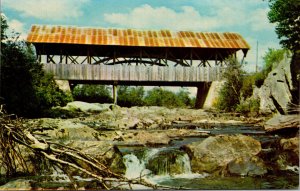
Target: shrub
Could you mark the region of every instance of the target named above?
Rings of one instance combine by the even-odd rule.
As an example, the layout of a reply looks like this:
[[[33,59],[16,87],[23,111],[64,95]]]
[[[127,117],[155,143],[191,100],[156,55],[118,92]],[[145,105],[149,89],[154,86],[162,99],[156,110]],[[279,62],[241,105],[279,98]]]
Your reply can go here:
[[[283,59],[285,54],[290,54],[288,50],[284,49],[271,49],[270,47],[264,56],[263,59],[265,64],[263,68],[263,72],[266,77],[270,71],[271,73],[271,70],[277,67],[281,60],[282,61]]]
[[[242,98],[245,99],[252,96],[253,90],[253,86],[255,82],[255,78],[256,78],[255,74],[251,74],[243,76],[242,82],[242,86],[240,91],[241,91],[240,93]]]
[[[260,104],[260,100],[256,99],[245,99],[247,100],[243,101],[238,105],[237,106],[236,111],[244,114],[254,113],[258,113],[259,112]]]
[[[126,86],[120,86],[118,89],[118,105],[125,107],[140,106],[144,105],[144,99],[143,101],[144,93],[144,88],[142,87],[135,87],[137,88]]]
[[[181,88],[179,92],[176,94],[178,98],[180,101],[181,102],[182,102],[184,106],[189,107],[194,107],[195,105],[195,98],[190,98],[189,94],[190,94],[187,90],[186,88]]]
[[[111,96],[111,90],[108,86],[100,85],[81,84],[80,85],[76,85],[73,90],[72,93],[75,100],[87,102],[92,103],[112,103],[113,100]]]
[[[243,85],[243,76],[245,73],[242,69],[242,65],[235,59],[231,58],[227,67],[224,73],[223,74],[224,79],[225,77],[225,82],[221,89],[219,93],[218,99],[216,104],[216,108],[220,110],[227,111],[235,111],[236,108],[240,101],[240,95],[241,89]]]
[[[171,108],[176,107],[182,107],[186,106],[184,104],[179,98],[176,94],[168,90],[165,90],[161,88],[153,88],[153,89],[148,91],[146,96],[144,100],[146,105],[151,106],[162,106]]]
[[[46,74],[41,77],[38,87],[37,85],[36,88],[36,96],[39,104],[41,108],[40,109],[45,112],[50,108],[54,106],[63,106],[72,101],[73,99],[71,93],[65,92],[59,89],[53,78],[53,74]]]

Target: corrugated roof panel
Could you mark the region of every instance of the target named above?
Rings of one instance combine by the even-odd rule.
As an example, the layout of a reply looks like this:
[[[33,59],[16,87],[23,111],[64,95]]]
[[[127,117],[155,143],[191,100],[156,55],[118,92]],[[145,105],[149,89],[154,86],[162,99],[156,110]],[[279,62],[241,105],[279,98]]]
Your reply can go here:
[[[175,43],[173,39],[171,38],[169,38],[169,42],[171,47],[174,47],[175,45]]]
[[[190,37],[195,38],[196,37],[194,33],[193,32],[189,32],[190,36]]]
[[[201,39],[201,35],[198,33],[194,34],[196,35],[196,38]]]
[[[203,40],[205,44],[204,48],[205,47],[211,47],[212,46],[209,42],[208,40],[204,39]]]
[[[179,41],[177,40],[179,39],[173,38],[173,42],[175,47],[179,47],[180,45]]]
[[[164,38],[163,41],[164,39],[164,44],[168,47],[169,46],[169,42],[168,39]]]
[[[225,48],[227,46],[224,44],[224,40],[222,39],[219,40],[220,46],[221,48]]]
[[[230,38],[227,32],[225,33],[223,33],[224,38],[225,40],[229,40]]]
[[[107,45],[130,46],[148,46],[171,47],[187,47],[210,48],[223,48],[248,49],[250,48],[247,42],[239,34],[226,32],[227,33],[208,33],[185,31],[172,32],[168,30],[163,30],[155,31],[147,30],[119,29],[105,29],[89,28],[66,26],[61,26],[33,25],[28,35],[27,40],[28,42],[37,43],[56,43],[79,44]]]
[[[179,39],[180,47],[184,47],[185,46],[184,43],[183,39],[179,38],[178,41]]]
[[[235,40],[234,43],[235,47],[233,48],[238,48],[239,46],[238,42]]]
[[[164,43],[164,39],[162,38],[154,38],[153,36],[153,39],[157,39],[157,43],[159,47],[163,47]]]
[[[196,47],[201,47],[200,43],[198,39],[194,38],[194,41],[196,45]]]
[[[201,44],[198,46],[202,47],[206,47],[206,45],[203,39],[198,39],[198,43]]]
[[[194,38],[190,38],[189,41],[193,47],[196,47],[197,46],[194,40]]]
[[[182,32],[180,31],[178,32],[177,33],[178,38],[183,38]]]
[[[154,46],[157,47],[162,46],[162,44],[160,44],[157,38],[155,38],[153,39],[154,43]]]
[[[145,45],[146,46],[150,46],[149,38],[148,37],[144,37]]]
[[[218,40],[213,40],[216,46],[217,47],[221,47],[221,45]],[[216,37],[214,33],[215,39]]]

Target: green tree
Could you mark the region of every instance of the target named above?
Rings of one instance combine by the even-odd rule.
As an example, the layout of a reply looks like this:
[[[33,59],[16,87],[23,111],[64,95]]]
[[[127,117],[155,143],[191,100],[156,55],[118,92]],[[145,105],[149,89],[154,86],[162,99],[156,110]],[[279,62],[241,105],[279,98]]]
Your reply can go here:
[[[300,49],[300,16],[299,12],[300,8],[300,0],[269,0],[270,12],[269,10],[268,17],[271,23],[276,23],[276,28],[275,30],[279,38],[280,40],[281,38],[281,43],[284,47],[294,51]]]
[[[168,90],[165,90],[161,88],[153,88],[153,89],[148,91],[146,96],[144,100],[145,100],[146,105],[153,106],[162,106],[171,108],[176,107],[182,107],[186,106],[184,104],[179,98],[176,94]]]
[[[179,92],[176,94],[178,98],[183,104],[184,105],[188,107],[194,107],[195,101],[196,100],[191,99],[189,95],[190,95],[190,91],[189,93],[188,90],[185,88],[181,88]]]
[[[289,55],[289,51],[285,49],[275,49],[269,48],[268,50],[263,57],[264,63],[263,71],[265,74],[266,75],[273,69],[277,67],[280,62],[284,59],[285,54]]]
[[[118,89],[118,105],[125,107],[140,106],[144,105],[144,99],[143,101],[145,91],[143,87],[135,87],[137,88],[126,86],[120,86]]]
[[[218,100],[216,105],[218,109],[226,111],[235,111],[235,110],[241,99],[241,90],[243,86],[243,81],[245,73],[242,69],[242,65],[237,61],[238,60],[231,58],[229,64],[223,74],[224,79],[225,77],[225,82],[219,93],[219,95]]]
[[[76,85],[72,92],[73,96],[75,100],[88,102],[93,103],[111,103],[112,101],[111,92],[110,94],[111,90],[108,86],[102,85],[86,84]]]
[[[2,14],[1,15],[1,46],[6,44],[2,43],[3,41],[7,39],[6,33],[5,33],[8,28],[8,25],[6,20]]]
[[[19,41],[17,36],[7,37],[5,31],[8,27],[5,18],[1,14],[1,89],[0,95],[1,99],[1,104],[5,104],[7,111],[25,117],[37,117],[43,115],[44,112],[53,106],[62,105],[71,100],[71,97],[59,90],[54,81],[52,76],[45,74],[40,63],[37,62],[32,47],[23,41]]]
[[[264,65],[261,71],[249,76],[249,80],[253,81],[256,86],[259,87],[262,85],[263,85],[264,81],[268,75],[273,69],[277,67],[280,62],[284,59],[285,54],[289,56],[290,55],[290,51],[286,49],[272,49],[270,47],[263,57],[264,63]]]

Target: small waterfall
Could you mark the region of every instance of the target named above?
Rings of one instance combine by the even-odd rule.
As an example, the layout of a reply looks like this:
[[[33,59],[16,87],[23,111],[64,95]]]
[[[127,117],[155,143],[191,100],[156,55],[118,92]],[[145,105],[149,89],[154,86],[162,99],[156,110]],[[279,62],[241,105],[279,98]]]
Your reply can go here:
[[[144,162],[139,160],[134,154],[128,154],[123,157],[124,164],[125,162],[126,170],[125,177],[129,179],[132,179],[147,175],[147,171],[148,173],[150,172],[145,169],[145,165]]]
[[[165,175],[169,176],[169,175],[192,174],[190,164],[190,160],[187,154],[182,151],[162,148],[160,149],[154,148],[156,149],[148,149],[140,152],[144,153],[126,154],[123,158],[126,168],[126,172],[124,176],[130,179],[135,178],[142,176],[148,176],[149,178],[150,173],[152,176],[159,175]]]
[[[177,158],[179,164],[180,163],[181,163],[182,169],[184,174],[192,174],[190,160],[189,156],[185,153],[186,154],[184,154]]]

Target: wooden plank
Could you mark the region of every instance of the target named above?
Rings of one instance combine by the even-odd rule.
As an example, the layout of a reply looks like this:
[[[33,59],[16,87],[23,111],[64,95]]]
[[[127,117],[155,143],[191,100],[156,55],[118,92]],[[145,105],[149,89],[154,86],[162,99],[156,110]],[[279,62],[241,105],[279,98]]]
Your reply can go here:
[[[164,81],[168,82],[172,81],[191,82],[195,82],[212,81],[221,80],[222,67],[185,67],[179,66],[175,67],[167,66],[150,66],[136,65],[132,66],[124,65],[99,65],[77,64],[44,64],[43,66],[44,70],[54,75],[56,79],[73,80],[87,80],[126,81]]]

